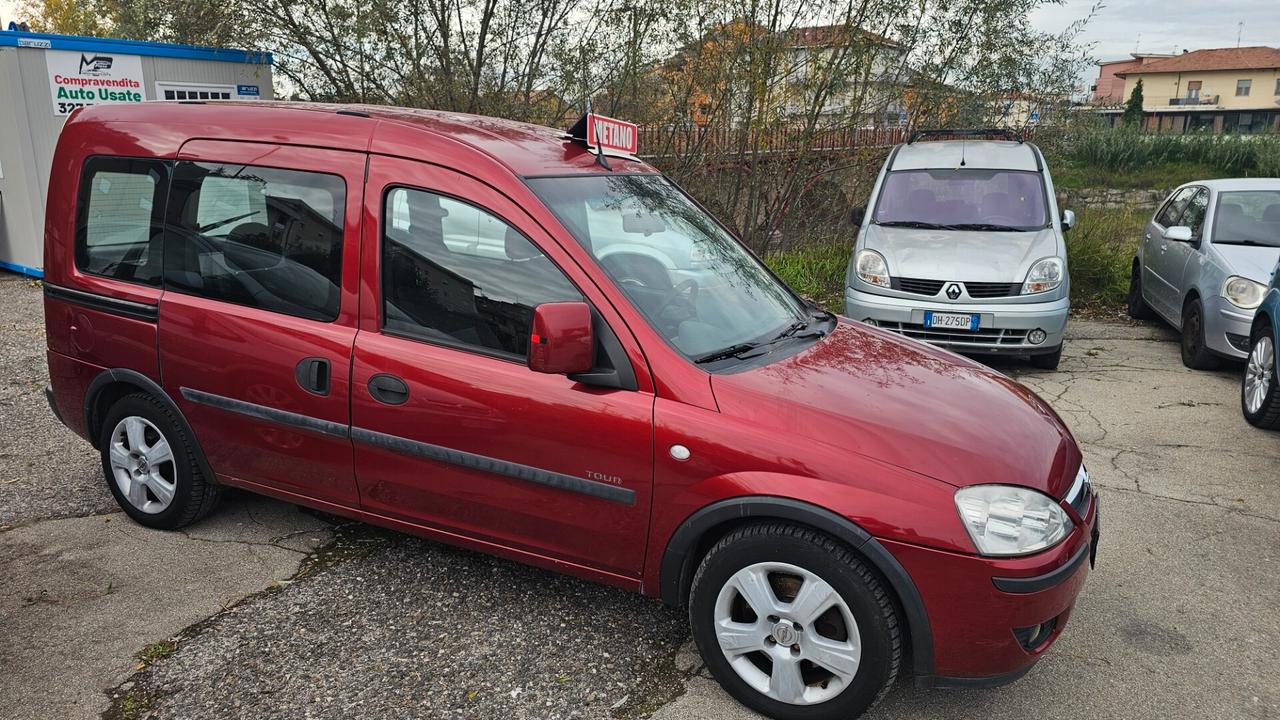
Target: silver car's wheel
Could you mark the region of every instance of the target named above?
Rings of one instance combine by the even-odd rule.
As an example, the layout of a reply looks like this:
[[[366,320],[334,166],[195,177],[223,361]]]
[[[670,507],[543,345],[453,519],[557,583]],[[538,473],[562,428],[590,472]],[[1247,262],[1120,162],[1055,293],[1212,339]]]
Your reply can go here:
[[[1270,337],[1264,335],[1257,340],[1249,354],[1244,380],[1244,398],[1247,411],[1251,414],[1258,413],[1269,396],[1274,379],[1275,357],[1275,349]]]
[[[861,638],[850,607],[828,583],[809,570],[788,563],[764,562],[743,567],[726,582],[717,596],[714,617],[716,637],[723,654],[739,677],[756,691],[772,699],[792,705],[810,705],[828,701],[845,690],[857,672],[862,657]]]
[[[119,420],[110,435],[109,460],[113,478],[122,496],[136,509],[146,514],[157,514],[167,509],[173,501],[177,490],[177,475],[172,448],[160,429],[146,418],[130,415]]]

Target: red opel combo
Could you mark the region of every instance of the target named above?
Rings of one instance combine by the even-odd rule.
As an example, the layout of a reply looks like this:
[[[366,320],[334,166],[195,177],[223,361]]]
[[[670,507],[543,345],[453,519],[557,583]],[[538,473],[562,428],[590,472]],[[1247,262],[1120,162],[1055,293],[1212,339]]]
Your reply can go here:
[[[772,718],[850,718],[871,706],[906,672],[921,686],[987,686],[1023,676],[1064,629],[1097,549],[1098,503],[1079,449],[1055,412],[1022,385],[967,359],[822,311],[797,296],[691,197],[635,155],[635,126],[588,115],[571,132],[460,114],[362,106],[150,103],[91,107],[72,115],[58,141],[49,187],[44,285],[51,409],[101,453],[105,482],[127,515],[149,528],[178,529],[213,511],[223,487],[235,487],[643,593],[687,608],[695,642],[712,673],[736,700]]]

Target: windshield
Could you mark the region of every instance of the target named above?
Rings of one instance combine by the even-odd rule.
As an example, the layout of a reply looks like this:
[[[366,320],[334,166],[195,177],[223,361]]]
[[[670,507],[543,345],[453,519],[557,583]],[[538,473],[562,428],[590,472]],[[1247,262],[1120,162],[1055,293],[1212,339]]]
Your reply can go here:
[[[1045,189],[1040,174],[1036,172],[964,168],[893,171],[886,175],[872,220],[879,225],[952,229],[1030,231],[1045,228],[1048,224]]]
[[[665,177],[654,174],[541,178],[529,179],[529,184],[656,329],[679,351],[694,361],[716,360],[720,356],[757,347],[809,318],[809,311],[789,290],[766,271],[753,256]]]
[[[1280,247],[1280,190],[1270,191],[1233,191],[1220,193],[1217,208],[1212,241],[1216,244],[1253,244]]]

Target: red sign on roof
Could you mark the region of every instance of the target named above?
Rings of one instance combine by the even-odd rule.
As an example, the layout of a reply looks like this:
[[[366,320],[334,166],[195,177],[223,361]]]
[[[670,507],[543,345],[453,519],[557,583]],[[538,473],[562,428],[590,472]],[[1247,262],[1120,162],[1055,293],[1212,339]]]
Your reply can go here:
[[[638,126],[628,122],[591,113],[586,116],[587,123],[586,138],[588,146],[593,147],[599,146],[607,150],[615,150],[634,155],[638,152]]]

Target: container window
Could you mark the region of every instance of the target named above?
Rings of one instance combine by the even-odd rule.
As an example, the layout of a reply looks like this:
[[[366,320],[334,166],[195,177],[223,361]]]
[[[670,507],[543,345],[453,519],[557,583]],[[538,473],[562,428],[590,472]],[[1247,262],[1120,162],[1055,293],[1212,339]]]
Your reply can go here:
[[[339,313],[346,187],[343,178],[327,174],[243,165],[179,162],[175,169],[165,229],[166,259],[164,277],[166,289],[314,320],[333,321]]]
[[[168,169],[164,161],[126,158],[94,157],[86,161],[79,191],[75,243],[76,268],[88,273],[151,285],[159,285],[161,270],[161,229]]]
[[[388,193],[384,206],[382,253],[383,327],[388,331],[441,344],[469,348],[512,359],[524,359],[527,354],[534,307],[547,302],[583,300],[581,295],[555,264],[517,230],[486,211],[454,199],[414,189],[396,188]]]

